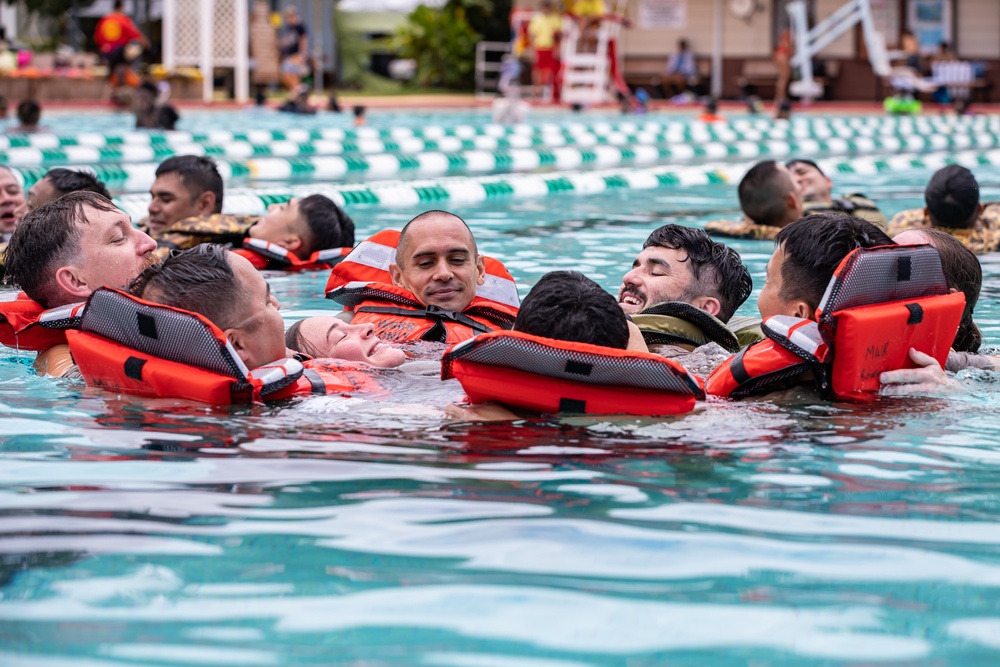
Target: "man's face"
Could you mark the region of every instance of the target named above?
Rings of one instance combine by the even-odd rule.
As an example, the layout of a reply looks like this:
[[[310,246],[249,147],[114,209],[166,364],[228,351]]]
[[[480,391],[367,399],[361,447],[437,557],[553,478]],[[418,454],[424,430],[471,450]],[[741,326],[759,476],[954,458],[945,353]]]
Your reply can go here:
[[[618,295],[618,301],[623,311],[627,314],[638,313],[656,304],[671,301],[684,301],[688,299],[695,281],[687,253],[681,249],[673,249],[656,246],[651,246],[642,250],[634,262],[632,270],[625,274]]]
[[[61,194],[52,183],[51,179],[44,177],[35,183],[29,190],[26,200],[18,208],[15,215],[18,222],[29,212],[48,202],[58,198]]]
[[[128,216],[119,210],[103,211],[86,206],[82,209],[87,222],[81,224],[80,253],[73,263],[80,281],[84,283],[90,292],[104,286],[124,289],[150,263],[156,260],[152,254],[157,244],[146,234],[133,227]]]
[[[244,295],[241,312],[237,317],[238,321],[230,323],[229,329],[238,329],[242,343],[238,351],[245,364],[252,370],[265,364],[284,358],[286,354],[283,320],[279,312],[280,304],[272,294],[269,286],[260,273],[246,258],[229,252],[229,262]]]
[[[470,305],[475,296],[477,286],[485,282],[485,269],[482,259],[476,256],[471,233],[459,219],[449,216],[436,216],[411,224],[407,231],[404,247],[397,253],[396,264],[390,265],[390,273],[394,284],[412,292],[423,305],[434,305],[447,310],[462,311]]]
[[[249,237],[275,243],[284,247],[287,239],[293,235],[300,236],[297,230],[300,214],[298,197],[283,203],[269,206],[267,214],[249,229]]]
[[[16,214],[18,210],[24,203],[24,194],[21,186],[12,172],[0,167],[0,233],[12,233],[20,219]]]
[[[763,320],[775,315],[782,315],[802,317],[812,317],[812,313],[808,313],[808,307],[801,301],[782,297],[783,280],[782,269],[785,259],[785,253],[783,243],[775,251],[768,263],[765,275],[765,284],[758,298],[758,309]]]
[[[179,174],[175,173],[166,173],[156,178],[150,192],[152,199],[148,207],[148,220],[150,232],[154,236],[163,232],[174,223],[186,218],[200,215],[204,212],[198,208],[196,196],[184,185]]]
[[[824,175],[815,167],[809,164],[801,162],[794,162],[788,169],[797,190],[804,202],[831,202],[832,190],[832,181]]]

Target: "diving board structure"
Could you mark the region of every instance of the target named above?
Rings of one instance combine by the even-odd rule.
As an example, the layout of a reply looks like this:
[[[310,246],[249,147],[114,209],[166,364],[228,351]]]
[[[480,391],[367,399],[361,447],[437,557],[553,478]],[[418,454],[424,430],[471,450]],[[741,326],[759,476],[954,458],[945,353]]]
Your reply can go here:
[[[820,51],[860,22],[872,70],[880,77],[888,77],[891,73],[890,61],[886,48],[884,35],[876,29],[869,0],[851,0],[813,27],[809,28],[806,1],[796,0],[786,5],[795,43],[795,53],[791,61],[792,66],[800,68],[801,79],[792,83],[789,88],[792,94],[805,99],[815,99],[823,94],[823,86],[814,79],[812,63],[813,59]]]

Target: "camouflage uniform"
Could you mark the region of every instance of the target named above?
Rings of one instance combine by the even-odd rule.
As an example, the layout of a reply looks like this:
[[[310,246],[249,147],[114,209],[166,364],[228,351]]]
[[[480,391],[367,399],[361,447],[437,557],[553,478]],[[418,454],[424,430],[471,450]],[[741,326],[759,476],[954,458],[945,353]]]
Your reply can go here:
[[[834,198],[830,204],[822,202],[809,202],[804,204],[804,211],[805,215],[812,213],[822,213],[833,212],[844,213],[870,222],[883,231],[887,230],[887,221],[885,215],[880,211],[875,203],[862,194],[854,193],[841,198]]]
[[[229,244],[234,247],[240,247],[250,227],[259,220],[259,216],[254,216],[223,214],[211,214],[211,215],[186,218],[174,223],[163,232],[153,237],[158,246],[155,254],[162,260],[169,256],[171,250],[183,250],[205,243]],[[138,224],[140,229],[144,228],[145,219]]]
[[[717,220],[706,223],[705,231],[712,235],[733,238],[760,240],[773,240],[781,228],[774,226],[758,224],[747,218],[739,220]]]
[[[929,217],[922,208],[906,210],[896,214],[889,223],[888,236],[894,236],[908,230],[914,230],[928,228],[934,228],[952,235],[965,245],[973,252],[978,255],[996,251],[1000,245],[1000,202],[986,204],[975,226],[971,228],[950,228],[932,225]]]

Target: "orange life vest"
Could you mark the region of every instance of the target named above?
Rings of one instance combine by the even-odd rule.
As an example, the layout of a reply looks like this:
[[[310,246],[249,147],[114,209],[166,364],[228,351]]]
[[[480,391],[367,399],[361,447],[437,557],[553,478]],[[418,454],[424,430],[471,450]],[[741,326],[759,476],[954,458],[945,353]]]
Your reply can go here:
[[[295,395],[371,391],[379,388],[372,369],[366,365],[330,359],[312,360],[303,363],[295,359],[283,359],[249,371],[220,330],[201,315],[163,305],[148,302],[111,288],[101,288],[91,295],[78,331],[70,331],[67,336],[72,354],[87,384],[111,391],[142,396],[186,399],[215,404],[249,403],[287,398]]]
[[[43,351],[57,345],[66,343],[66,330],[78,327],[84,303],[73,304],[50,309],[46,309],[22,292],[12,301],[0,303],[0,343],[11,348],[30,351]]]
[[[352,323],[373,323],[376,335],[385,340],[397,342],[420,340],[455,343],[489,331],[510,329],[517,314],[519,299],[513,278],[502,262],[491,257],[483,257],[486,274],[485,284],[477,286],[476,296],[468,308],[461,312],[450,311],[431,305],[425,306],[409,291],[392,284],[388,268],[394,262],[400,231],[384,230],[357,245],[332,271],[326,287],[326,296],[354,312]]]
[[[667,415],[689,412],[705,394],[701,379],[691,374],[675,361],[652,354],[550,339],[513,331],[502,331],[484,334],[451,347],[442,358],[442,379],[458,378],[471,402],[495,401],[544,413],[566,412],[594,414]]]
[[[839,265],[812,320],[783,316],[769,317],[761,326],[768,340],[754,344],[727,360],[711,374],[706,384],[708,394],[737,397],[772,391],[806,370],[812,371],[814,381],[821,392],[839,398],[863,399],[879,392],[881,372],[914,367],[908,353],[911,347],[932,356],[943,367],[964,310],[965,298],[961,292],[950,293],[937,250],[927,245],[911,246],[883,246],[852,251]]]
[[[242,247],[232,251],[248,259],[259,270],[305,271],[330,269],[350,254],[352,248],[334,248],[314,251],[308,260],[301,259],[292,252],[276,244],[258,239],[245,238]]]

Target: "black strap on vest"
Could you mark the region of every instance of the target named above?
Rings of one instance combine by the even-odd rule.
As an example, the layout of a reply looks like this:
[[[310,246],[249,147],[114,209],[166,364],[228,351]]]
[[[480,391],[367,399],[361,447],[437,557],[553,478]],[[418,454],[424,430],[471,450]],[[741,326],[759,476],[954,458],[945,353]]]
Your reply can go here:
[[[710,342],[715,342],[728,351],[735,352],[741,348],[736,335],[718,319],[706,312],[690,304],[683,302],[662,302],[654,305],[638,314],[645,315],[659,315],[673,317],[683,320],[697,327]],[[642,331],[643,336],[648,344],[671,344],[675,343],[690,344],[697,346],[704,342],[690,340],[676,333],[652,331]]]
[[[447,331],[444,322],[454,322],[468,327],[478,333],[486,333],[492,330],[487,326],[462,313],[443,309],[434,305],[429,305],[422,309],[415,310],[393,307],[369,306],[358,307],[354,312],[361,313],[385,314],[434,320],[434,325],[421,336],[421,340],[433,342],[445,342],[447,338]]]

